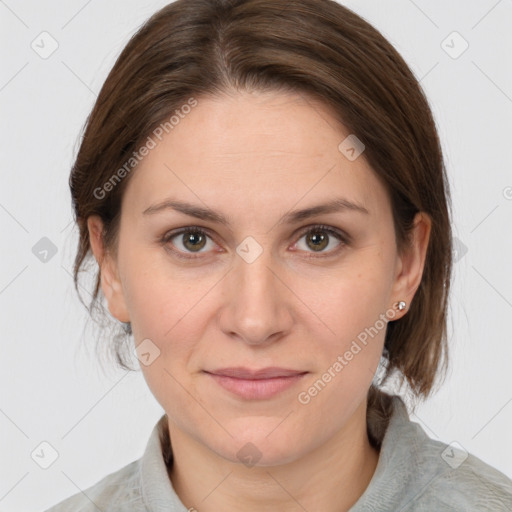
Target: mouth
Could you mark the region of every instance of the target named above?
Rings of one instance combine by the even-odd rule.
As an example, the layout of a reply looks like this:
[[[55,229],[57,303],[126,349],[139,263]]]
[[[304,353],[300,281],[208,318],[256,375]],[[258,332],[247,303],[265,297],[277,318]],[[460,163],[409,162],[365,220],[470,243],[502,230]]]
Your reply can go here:
[[[274,367],[255,370],[239,367],[234,368],[226,368],[204,372],[225,390],[242,398],[248,400],[259,400],[268,399],[282,392],[296,384],[309,372],[305,371],[287,369]]]

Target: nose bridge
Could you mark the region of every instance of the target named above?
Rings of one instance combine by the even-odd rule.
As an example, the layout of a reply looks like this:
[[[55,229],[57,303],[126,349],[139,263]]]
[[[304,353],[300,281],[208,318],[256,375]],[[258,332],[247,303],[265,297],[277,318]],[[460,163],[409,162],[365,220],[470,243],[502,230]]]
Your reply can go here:
[[[235,270],[240,291],[253,297],[258,301],[263,296],[268,297],[270,294],[275,295],[275,291],[273,291],[275,278],[270,269],[273,265],[271,251],[267,248],[260,253],[253,261],[248,261],[241,256],[235,266]]]
[[[272,285],[270,281],[274,277],[269,268],[274,266],[273,260],[272,249],[270,246],[270,239],[264,240],[260,236],[258,241],[252,236],[247,236],[239,244],[236,248],[237,258],[235,264],[235,273],[241,284],[251,284],[256,288],[264,288]]]
[[[286,306],[283,301],[283,286],[273,273],[276,272],[271,249],[261,245],[249,236],[237,248],[237,257],[230,276],[229,297],[222,316],[222,329],[227,333],[237,336],[248,343],[255,344],[264,343],[270,337],[277,333],[286,330],[290,327],[290,315],[285,312]]]

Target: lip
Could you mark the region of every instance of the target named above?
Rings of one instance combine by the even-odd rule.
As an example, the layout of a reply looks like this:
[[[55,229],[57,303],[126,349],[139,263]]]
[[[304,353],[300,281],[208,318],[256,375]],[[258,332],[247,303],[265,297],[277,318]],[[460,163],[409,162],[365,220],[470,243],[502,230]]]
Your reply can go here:
[[[298,383],[307,372],[282,368],[272,367],[256,370],[240,367],[236,367],[209,371],[204,371],[222,387],[228,391],[248,400],[257,400],[268,399]]]
[[[215,370],[207,371],[207,373],[222,376],[231,377],[239,379],[248,379],[252,380],[294,376],[300,374],[307,373],[300,370],[296,370],[277,367],[269,367],[255,370],[243,367],[230,367]]]

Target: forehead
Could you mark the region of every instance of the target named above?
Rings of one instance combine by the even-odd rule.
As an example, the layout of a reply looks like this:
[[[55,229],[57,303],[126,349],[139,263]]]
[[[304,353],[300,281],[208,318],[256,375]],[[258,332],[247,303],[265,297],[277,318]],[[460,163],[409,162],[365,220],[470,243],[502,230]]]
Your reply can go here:
[[[387,197],[383,187],[362,155],[354,160],[347,157],[344,142],[350,134],[348,130],[331,115],[329,106],[301,93],[240,93],[216,97],[196,98],[198,104],[179,117],[179,121],[157,138],[153,136],[155,145],[138,165],[125,192],[125,199],[141,210],[169,195],[178,196],[212,205],[221,203],[227,206],[243,203],[254,208],[268,208],[278,204],[290,208],[300,201],[299,206],[305,206],[319,200],[343,196],[363,204],[370,210],[381,209],[386,206]]]

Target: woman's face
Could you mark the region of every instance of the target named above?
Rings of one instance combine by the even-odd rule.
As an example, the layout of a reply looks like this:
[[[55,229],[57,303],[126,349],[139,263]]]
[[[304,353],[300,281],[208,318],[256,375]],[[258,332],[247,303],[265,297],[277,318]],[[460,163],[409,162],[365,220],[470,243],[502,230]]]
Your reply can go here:
[[[112,314],[122,321],[130,321],[144,376],[153,394],[169,416],[170,425],[222,457],[237,463],[248,457],[264,466],[292,461],[325,443],[348,424],[358,410],[362,419],[366,395],[382,354],[387,319],[398,319],[404,312],[389,313],[396,300],[411,300],[422,272],[422,260],[406,260],[397,253],[390,202],[384,188],[372,172],[358,146],[343,140],[350,135],[329,113],[329,109],[307,97],[281,93],[236,93],[222,98],[197,98],[197,104],[164,136],[134,170],[123,199],[117,259],[102,269],[103,288]],[[234,370],[230,377],[213,376],[227,368],[254,370],[279,368],[258,381]],[[339,205],[327,211],[325,204]]]

